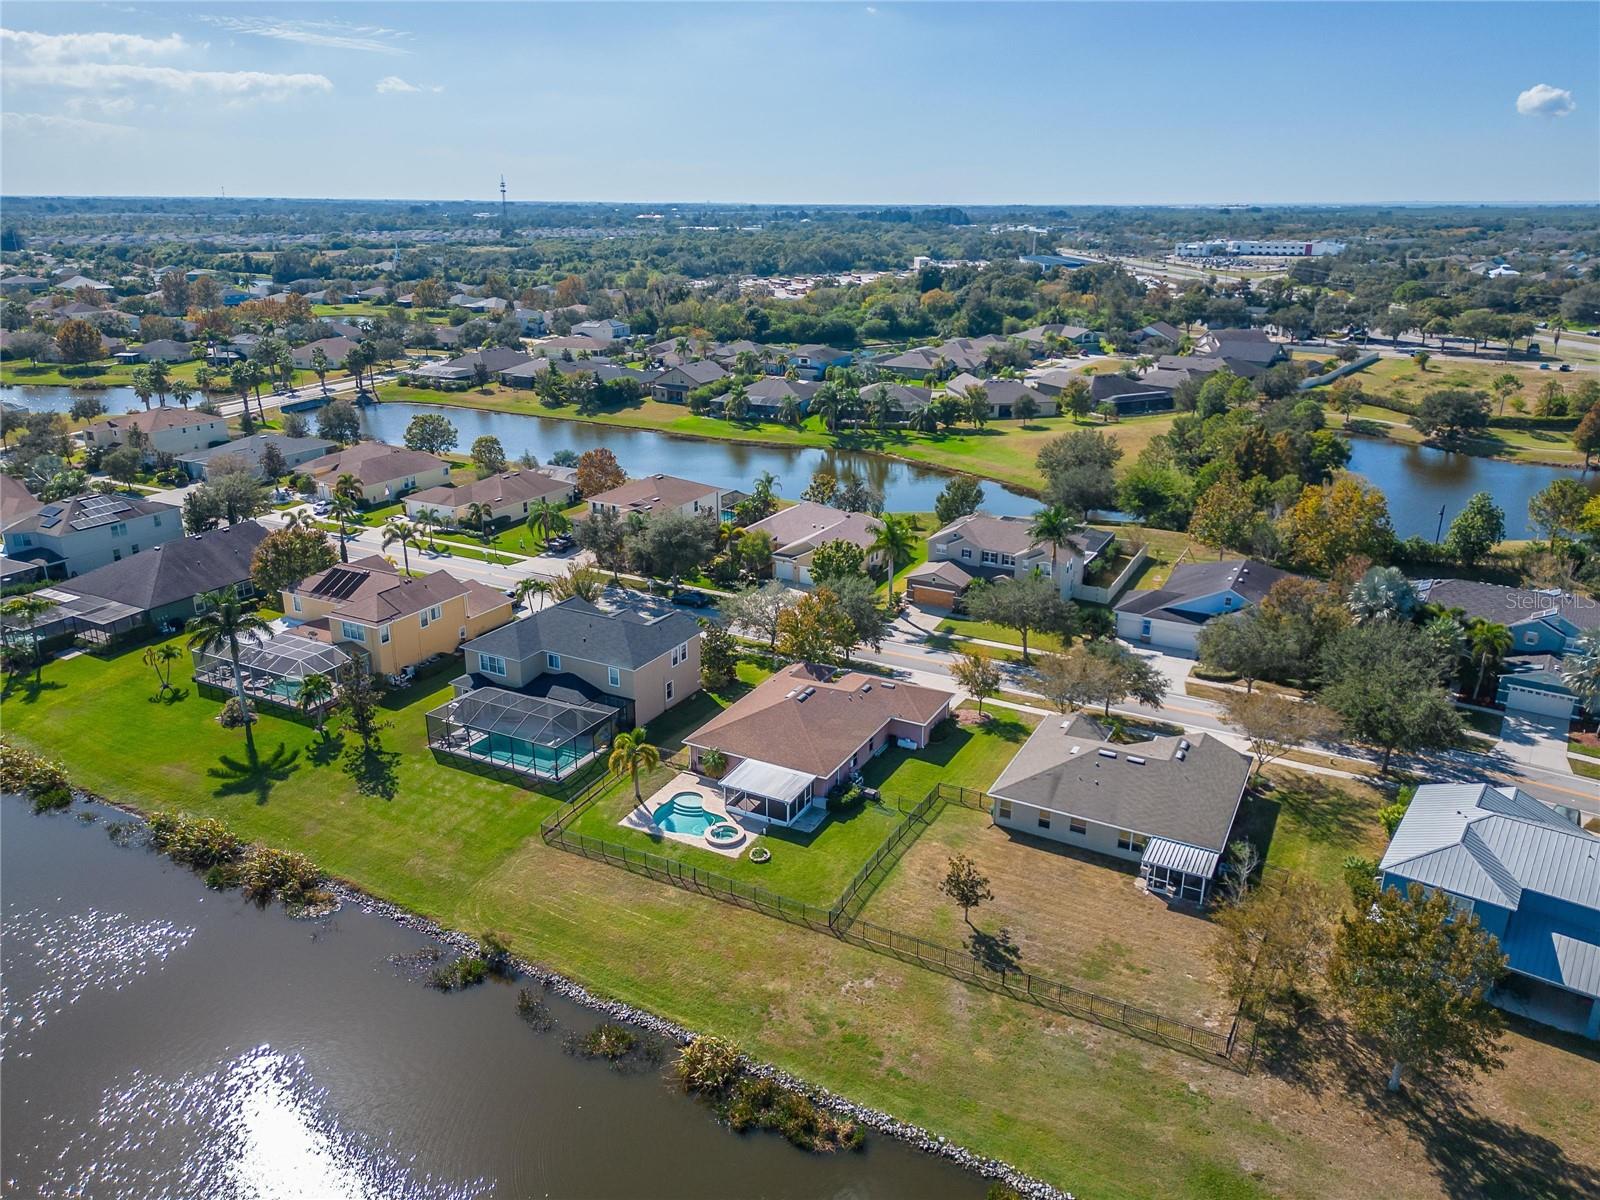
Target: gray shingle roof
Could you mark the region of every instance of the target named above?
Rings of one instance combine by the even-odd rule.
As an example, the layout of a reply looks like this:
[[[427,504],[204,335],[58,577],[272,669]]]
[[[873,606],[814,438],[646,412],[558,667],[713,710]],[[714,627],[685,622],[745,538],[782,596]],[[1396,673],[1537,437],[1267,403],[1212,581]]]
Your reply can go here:
[[[1531,620],[1558,616],[1580,629],[1600,627],[1600,600],[1552,589],[1523,589],[1476,581],[1446,579],[1416,581],[1417,590],[1425,601],[1464,610],[1468,617],[1479,617],[1509,626]]]
[[[1128,745],[1111,745],[1103,728],[1080,713],[1069,720],[1048,719],[1041,723],[989,791],[992,795],[1014,802],[1219,852],[1224,847],[1250,772],[1249,758],[1204,732],[1181,737],[1162,737]]]
[[[661,611],[623,607],[608,611],[575,596],[467,642],[463,648],[514,660],[525,660],[547,652],[631,670],[646,665],[700,634],[697,620],[679,609]]]
[[[60,586],[62,591],[114,600],[146,611],[192,598],[201,593],[237,584],[249,579],[251,558],[268,530],[252,520],[199,535],[171,540],[71,579]]]
[[[1215,562],[1181,564],[1173,569],[1165,586],[1161,589],[1131,593],[1115,606],[1116,610],[1150,615],[1158,614],[1164,619],[1202,623],[1217,614],[1195,614],[1184,610],[1186,604],[1228,589],[1235,591],[1250,603],[1259,603],[1278,580],[1286,577],[1289,573],[1257,560],[1222,560]]]

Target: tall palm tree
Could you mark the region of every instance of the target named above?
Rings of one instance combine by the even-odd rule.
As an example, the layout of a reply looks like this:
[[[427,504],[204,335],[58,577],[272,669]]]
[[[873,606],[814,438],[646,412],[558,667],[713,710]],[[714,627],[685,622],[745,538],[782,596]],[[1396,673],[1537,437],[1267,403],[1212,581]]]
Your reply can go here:
[[[826,429],[831,433],[837,433],[846,408],[844,399],[837,388],[825,385],[814,394],[810,407],[811,412],[821,418]]]
[[[1064,507],[1058,504],[1052,504],[1040,510],[1035,516],[1029,528],[1030,535],[1038,542],[1049,544],[1051,551],[1052,579],[1057,577],[1058,550],[1066,544],[1076,524],[1072,517]]]
[[[515,586],[516,601],[527,603],[530,614],[535,611],[530,597],[539,596],[539,607],[542,609],[544,603],[551,591],[551,585],[547,580],[531,577],[526,577],[518,581]]]
[[[493,508],[486,503],[476,502],[467,506],[465,514],[465,522],[470,526],[475,527],[480,538],[486,543],[489,539],[489,525],[493,518]]]
[[[184,380],[178,379],[171,384],[171,392],[174,398],[182,408],[187,409],[188,405],[194,394],[195,390],[191,384]]]
[[[885,513],[881,519],[881,525],[868,553],[883,552],[888,560],[888,598],[891,609],[894,603],[894,583],[896,563],[909,560],[915,549],[916,534],[908,519],[901,514]]]
[[[427,545],[430,550],[434,548],[434,531],[442,524],[442,515],[438,509],[433,507],[425,507],[417,510],[413,515],[413,523],[420,534],[425,534],[427,538]]]
[[[335,691],[334,682],[327,674],[314,673],[304,676],[295,696],[303,712],[314,712],[315,729],[320,733],[324,732],[327,702],[333,699]]]
[[[340,539],[340,562],[349,563],[347,541],[350,526],[355,523],[359,511],[356,501],[349,496],[336,490],[330,502],[330,511],[338,523]]]
[[[1511,631],[1504,625],[1479,618],[1472,622],[1467,631],[1471,660],[1479,668],[1473,695],[1480,696],[1490,669],[1495,669],[1510,651],[1514,640]]]
[[[642,802],[639,780],[640,769],[653,770],[660,765],[660,753],[658,748],[648,743],[646,729],[642,726],[629,731],[619,732],[614,738],[608,761],[608,770],[614,775],[620,776],[625,773],[631,774],[636,803]]]
[[[781,400],[776,413],[779,423],[790,428],[797,428],[801,423],[803,414],[799,400],[794,395],[788,395]]]
[[[159,682],[158,696],[163,695],[172,688],[171,681],[172,663],[181,657],[181,651],[168,641],[157,646],[150,646],[141,659],[155,671]]]
[[[422,549],[422,541],[418,538],[416,527],[408,520],[398,517],[392,517],[386,523],[383,530],[382,549],[386,550],[392,545],[398,543],[402,550],[404,571],[409,577],[409,548],[413,547]]]
[[[560,507],[547,500],[538,500],[531,505],[526,521],[529,532],[539,538],[545,549],[553,536],[567,532],[570,528],[570,520],[565,516]]]
[[[224,648],[228,651],[232,668],[236,698],[240,706],[248,750],[253,756],[255,749],[251,727],[252,721],[239,664],[240,642],[256,644],[268,634],[269,624],[242,603],[234,586],[205,595],[206,610],[188,621],[186,629],[190,636],[188,642],[190,650],[211,653]]]

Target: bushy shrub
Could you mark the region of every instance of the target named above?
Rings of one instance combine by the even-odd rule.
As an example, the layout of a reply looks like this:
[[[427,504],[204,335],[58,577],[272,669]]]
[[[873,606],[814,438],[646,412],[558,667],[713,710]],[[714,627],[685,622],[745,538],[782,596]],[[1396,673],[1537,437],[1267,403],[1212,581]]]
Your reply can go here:
[[[720,1111],[734,1129],[740,1131],[756,1128],[777,1131],[797,1147],[811,1151],[824,1152],[842,1149],[858,1149],[864,1142],[864,1132],[854,1120],[838,1116],[818,1106],[805,1094],[764,1077],[746,1075],[735,1083]]]
[[[239,881],[247,896],[263,902],[277,894],[288,904],[306,904],[323,898],[321,886],[325,878],[323,872],[304,854],[256,845],[249,847],[239,865]]]
[[[203,870],[236,862],[244,852],[246,843],[215,818],[196,818],[181,814],[157,812],[149,820],[152,841],[155,847],[179,863]]]
[[[0,791],[31,796],[58,789],[70,789],[70,782],[64,768],[58,763],[4,741],[0,741]]]
[[[434,970],[429,978],[430,985],[442,991],[459,990],[482,983],[488,976],[489,968],[484,959],[477,955],[466,955]]]
[[[31,792],[32,809],[35,814],[64,809],[71,805],[73,798],[72,791],[68,787],[53,786]]]
[[[244,724],[244,711],[237,697],[233,696],[226,700],[217,718],[219,724],[226,728],[238,728]],[[248,710],[253,721],[255,711],[253,705],[249,705]]]
[[[842,788],[836,789],[830,793],[827,802],[827,809],[832,812],[843,812],[851,810],[862,804],[864,799],[864,790],[860,785],[852,783]]]
[[[602,1058],[615,1062],[628,1056],[634,1049],[637,1043],[636,1035],[621,1025],[606,1021],[580,1037],[574,1038],[568,1045],[569,1051],[588,1058]]]
[[[686,1090],[716,1096],[724,1091],[743,1071],[743,1060],[738,1048],[730,1042],[713,1036],[695,1037],[681,1052],[676,1064],[676,1071]]]
[[[522,1019],[538,1032],[547,1032],[556,1024],[555,1019],[544,999],[524,987],[519,993],[517,1004],[517,1010]]]

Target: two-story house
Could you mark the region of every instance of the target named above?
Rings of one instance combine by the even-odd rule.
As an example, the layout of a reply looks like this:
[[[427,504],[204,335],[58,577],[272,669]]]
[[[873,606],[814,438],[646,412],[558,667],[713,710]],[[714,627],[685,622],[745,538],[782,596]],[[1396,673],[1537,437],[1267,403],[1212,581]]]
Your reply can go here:
[[[135,495],[118,493],[110,495],[90,494],[47,503],[9,523],[3,533],[4,554],[9,558],[38,565],[49,578],[64,578],[85,573],[184,535],[179,507],[151,501]]]
[[[336,454],[315,459],[310,469],[319,498],[330,499],[341,478],[349,474],[356,480],[362,504],[388,504],[413,491],[441,486],[449,481],[449,464],[435,455],[375,441],[363,441],[344,449]]]
[[[1561,664],[1583,634],[1600,626],[1600,600],[1554,589],[1519,588],[1457,579],[1414,581],[1422,600],[1462,611],[1468,619],[1477,618],[1509,628],[1513,646],[1501,664],[1496,703],[1507,709],[1557,717],[1578,718],[1581,703],[1562,677]]]
[[[296,438],[274,433],[258,433],[203,450],[177,455],[178,464],[191,479],[207,480],[213,474],[241,464],[254,471],[259,478],[267,479],[265,464],[270,453],[275,453],[283,470],[291,472],[340,449],[338,443],[324,439],[311,437]]]
[[[715,362],[708,359],[683,363],[664,371],[653,380],[650,386],[652,396],[657,400],[670,403],[686,403],[689,393],[724,380],[729,373]]]
[[[1469,783],[1424,785],[1417,789],[1379,865],[1383,888],[1407,888],[1412,884],[1448,894],[1459,913],[1475,916],[1486,932],[1495,935],[1507,960],[1507,976],[1489,997],[1497,1005],[1544,1023],[1600,1039],[1600,839],[1556,810],[1512,786]]]
[[[1086,567],[1098,557],[1112,539],[1110,533],[1086,527],[1072,533],[1060,547],[1041,541],[1032,534],[1030,518],[977,513],[962,517],[929,536],[927,562],[906,576],[908,591],[912,602],[934,607],[952,607],[975,579],[1016,578],[1037,572],[1053,580],[1059,593],[1065,600],[1082,584]]]
[[[664,474],[655,474],[635,479],[589,498],[590,513],[608,512],[625,517],[631,513],[639,513],[648,517],[662,512],[675,510],[690,515],[710,515],[718,521],[722,519],[726,489]]]
[[[230,439],[226,418],[177,407],[158,407],[152,409],[105,417],[83,430],[84,445],[92,449],[108,451],[127,444],[137,444],[146,463],[153,463],[159,455],[169,454],[177,458],[226,443]]]
[[[809,344],[796,347],[786,353],[785,370],[791,368],[804,380],[821,381],[829,368],[840,368],[849,366],[852,360],[851,352],[820,344]]]
[[[1200,633],[1207,623],[1225,614],[1242,611],[1264,599],[1271,587],[1288,573],[1256,559],[1181,564],[1173,569],[1166,584],[1160,589],[1132,592],[1115,605],[1117,636],[1126,641],[1171,653],[1194,655]]]
[[[550,698],[617,708],[621,727],[642,726],[700,690],[701,631],[698,622],[683,610],[643,600],[612,601],[609,596],[599,605],[574,596],[473,639],[463,647],[470,682]]]
[[[774,577],[780,581],[803,587],[812,586],[811,564],[816,550],[825,543],[841,539],[866,551],[864,563],[871,570],[884,564],[884,554],[871,549],[884,523],[870,514],[849,512],[808,501],[801,502],[778,510],[748,527],[745,534],[763,532],[772,538]]]
[[[601,318],[584,321],[574,324],[571,329],[572,335],[590,338],[602,342],[609,342],[630,337],[630,328],[627,323],[615,318]]]
[[[474,506],[486,506],[490,511],[489,524],[519,523],[525,520],[535,506],[544,502],[564,507],[574,500],[575,490],[571,483],[533,469],[516,469],[491,475],[452,487],[433,487],[406,496],[404,503],[408,516],[415,518],[421,513],[432,510],[448,523],[460,527],[471,519]]]
[[[316,352],[321,349],[326,359],[327,366],[332,369],[342,368],[350,352],[358,347],[359,342],[347,336],[333,336],[319,339],[294,348],[290,353],[295,368],[307,370],[313,369]]]
[[[498,589],[470,580],[460,581],[442,570],[418,577],[405,577],[388,561],[375,556],[321,571],[282,593],[283,611],[301,633],[331,644],[354,643],[364,651],[375,671],[396,674],[436,656],[456,653],[462,644],[513,619],[513,602]]]

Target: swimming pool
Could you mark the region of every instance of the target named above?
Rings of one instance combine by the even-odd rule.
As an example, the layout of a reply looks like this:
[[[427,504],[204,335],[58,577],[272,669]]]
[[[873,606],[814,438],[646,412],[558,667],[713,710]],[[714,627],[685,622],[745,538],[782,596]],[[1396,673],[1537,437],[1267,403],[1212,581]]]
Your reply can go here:
[[[486,734],[469,745],[470,752],[510,766],[518,770],[549,774],[571,767],[577,760],[576,750],[565,746],[559,751],[520,739],[510,738],[500,734]]]
[[[653,811],[652,818],[655,824],[663,830],[688,836],[703,837],[707,829],[715,824],[724,823],[724,818],[708,813],[704,807],[701,795],[693,790],[676,793]]]

